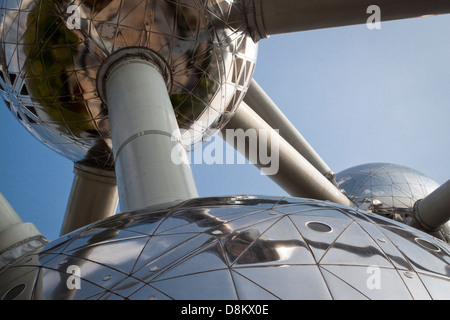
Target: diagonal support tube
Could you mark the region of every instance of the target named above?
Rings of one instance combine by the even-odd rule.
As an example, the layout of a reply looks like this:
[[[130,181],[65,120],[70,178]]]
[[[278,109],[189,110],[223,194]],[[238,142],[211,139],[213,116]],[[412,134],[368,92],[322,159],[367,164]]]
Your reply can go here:
[[[278,171],[268,176],[292,196],[304,197],[321,200],[326,200],[348,206],[352,206],[351,201],[316,169],[270,126],[247,105],[244,101],[239,107],[233,117],[221,131],[227,143],[234,147],[249,160],[252,156],[252,146],[250,143],[240,144],[236,144],[234,140],[240,137],[235,133],[241,129],[242,134],[246,134],[250,131],[255,132],[257,139],[255,143],[261,148],[261,144],[266,144],[265,149],[274,151],[278,153],[279,161]],[[253,164],[261,169],[266,169],[267,165],[259,156],[253,158]],[[267,141],[260,141],[265,138]]]
[[[94,222],[107,218],[115,214],[118,202],[117,185],[115,173],[113,170],[108,170],[81,164],[76,162],[74,165],[74,178],[70,195],[62,227],[60,233],[61,236]]]
[[[424,231],[436,231],[450,220],[450,179],[448,181],[435,190],[423,199],[417,201],[414,206],[414,217]]]
[[[273,128],[279,130],[279,134],[296,150],[318,170],[322,174],[328,179],[337,187],[338,185],[335,179],[335,174],[323,160],[289,120],[259,85],[255,80],[252,80],[251,84],[244,98],[244,102],[260,116],[265,121]]]

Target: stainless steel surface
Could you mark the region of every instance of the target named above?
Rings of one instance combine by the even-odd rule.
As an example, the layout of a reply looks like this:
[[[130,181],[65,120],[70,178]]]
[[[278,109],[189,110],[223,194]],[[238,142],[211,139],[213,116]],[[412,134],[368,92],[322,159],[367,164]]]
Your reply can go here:
[[[440,228],[445,224],[449,222],[450,216],[450,180],[449,180],[424,198],[417,201],[414,207],[414,217],[420,222],[421,226],[427,230],[434,231]]]
[[[115,214],[117,209],[118,199],[119,201],[116,177],[114,170],[106,170],[75,163],[74,168],[74,179],[60,234],[63,235],[94,222],[104,219]]]
[[[109,106],[112,138],[121,211],[133,211],[153,205],[198,197],[197,189],[185,148],[182,143],[176,118],[168,93],[169,89],[159,66],[155,64],[157,58],[150,50],[139,48],[127,48],[113,54],[109,62],[101,68],[109,71],[105,73],[105,94],[103,98]],[[143,58],[148,56],[149,61]],[[117,55],[119,60],[114,60]]]
[[[450,295],[450,246],[426,234],[400,223],[367,212],[325,202],[294,198],[239,196],[194,199],[165,209],[149,209],[117,215],[60,238],[21,259],[9,267],[0,270],[0,298],[7,299],[189,299],[249,299],[253,300],[270,299],[448,299]],[[69,290],[67,284],[72,274],[67,272],[72,265],[79,268],[80,289]]]
[[[346,0],[342,1],[330,0],[313,1],[301,0],[241,0],[245,13],[244,18],[247,24],[249,32],[255,41],[277,34],[345,26],[366,23],[372,13],[367,13],[369,7],[376,4],[380,9],[381,21],[385,21],[419,17],[423,16],[450,13],[450,2],[446,0],[379,0],[375,2],[371,0]]]
[[[242,99],[253,73],[258,46],[247,36],[244,25],[236,25],[229,19],[240,9],[230,1],[220,0],[207,1],[197,0],[168,1],[164,0],[138,0],[84,1],[76,3],[77,11],[66,12],[73,1],[65,0],[32,0],[14,1],[2,1],[0,35],[2,45],[0,49],[0,92],[10,109],[30,132],[49,147],[75,162],[83,162],[102,168],[114,167],[111,149],[110,125],[108,107],[100,100],[96,85],[97,69],[106,58],[121,48],[135,46],[148,48],[158,53],[170,66],[173,79],[170,98],[187,146],[212,134],[230,118]],[[69,29],[74,19],[74,12],[80,15],[80,29]]]
[[[279,134],[321,173],[336,186],[335,174],[300,133],[284,114],[258,84],[254,79],[253,79],[244,98],[244,102],[251,108],[265,121],[275,130],[279,130]]]
[[[254,133],[258,141],[254,142],[259,147],[262,143],[267,146],[267,150],[272,150],[272,156],[276,153],[276,157],[279,162],[278,170],[272,174],[268,176],[292,196],[300,196],[314,199],[327,200],[345,205],[351,205],[351,201],[335,186],[315,168],[270,126],[248,106],[243,102],[233,117],[221,131],[226,141],[234,147],[261,170],[267,170],[268,165],[263,163],[258,150],[256,155],[252,155],[251,141],[247,141],[242,149],[234,140],[244,140],[239,137],[240,131],[244,136],[250,133]],[[231,135],[226,131],[231,130]]]

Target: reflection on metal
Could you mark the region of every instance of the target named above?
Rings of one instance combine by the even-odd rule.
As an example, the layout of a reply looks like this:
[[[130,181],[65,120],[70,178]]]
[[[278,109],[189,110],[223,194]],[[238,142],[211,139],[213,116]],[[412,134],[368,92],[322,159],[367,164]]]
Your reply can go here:
[[[24,223],[20,217],[1,193],[0,194],[0,269],[12,262],[23,255],[47,243],[48,242],[37,229],[33,223]]]
[[[113,209],[104,206],[98,210],[88,202],[69,206],[62,233],[73,230],[80,211],[81,225],[95,221],[48,244],[33,225],[22,222],[1,196],[0,205],[0,299],[395,299],[448,299],[450,290],[450,248],[448,244],[407,225],[379,215],[407,222],[418,199],[418,216],[430,226],[441,224],[441,202],[425,197],[435,188],[434,182],[407,168],[383,164],[361,166],[343,172],[339,182],[360,208],[351,208],[352,202],[325,177],[331,171],[323,164],[311,164],[292,146],[300,139],[284,116],[271,114],[260,117],[242,101],[248,90],[248,102],[265,97],[262,92],[254,94],[255,85],[249,88],[255,66],[258,40],[272,34],[367,22],[366,8],[373,3],[365,0],[334,1],[258,0],[142,0],[108,1],[22,0],[2,2],[0,33],[0,92],[10,109],[31,133],[51,148],[80,165],[78,169],[95,168],[105,172],[116,168],[124,213],[104,219]],[[279,171],[271,177],[292,194],[324,200],[241,196],[208,198],[198,198],[190,169],[183,170],[187,183],[178,183],[183,175],[169,169],[167,154],[162,155],[164,171],[155,164],[158,156],[174,146],[188,147],[225,127],[271,132],[266,151],[279,138]],[[397,19],[450,12],[449,1],[381,0],[377,4],[383,8],[383,20]],[[83,193],[102,191],[112,206],[116,202],[114,176],[107,174],[108,178],[98,189],[92,184],[78,188],[84,178],[74,182],[73,199],[84,198]],[[157,60],[134,59],[107,64],[118,55],[134,51],[148,52]],[[169,136],[180,127],[181,133],[173,144],[167,143]],[[69,5],[74,5],[79,24],[73,25]],[[284,130],[281,137],[270,126]],[[367,205],[375,214],[360,209]],[[73,288],[72,277],[79,283]]]
[[[350,200],[336,187],[315,168],[270,126],[249,107],[243,102],[236,112],[234,116],[222,130],[225,140],[235,146],[237,146],[229,137],[228,130],[232,130],[233,133],[237,133],[240,128],[243,134],[251,130],[256,133],[258,141],[254,144],[259,146],[262,133],[264,133],[267,140],[267,150],[276,150],[279,161],[279,168],[276,173],[268,176],[292,196],[300,196],[315,199],[326,200],[345,205],[352,205]],[[237,147],[239,152],[244,155],[249,159],[249,154],[251,150],[250,143],[245,143],[244,149],[239,149],[239,144]],[[253,163],[260,169],[264,169],[267,164],[264,164],[258,155],[257,163]]]
[[[24,257],[0,272],[0,298],[31,299],[147,299],[155,300],[186,299],[244,299],[260,300],[283,299],[448,299],[450,290],[450,246],[403,224],[366,212],[326,202],[292,198],[234,196],[195,199],[164,209],[149,209],[117,215],[65,236]],[[71,275],[67,271],[72,265],[79,268],[80,289],[71,290],[66,286]],[[376,290],[370,285],[374,275],[382,284]],[[309,227],[320,224],[329,228],[316,230]]]
[[[74,166],[74,179],[70,196],[60,234],[63,235],[94,222],[98,221],[116,214],[117,205],[119,200],[115,172],[112,170],[101,169],[76,163]]]
[[[244,16],[248,31],[256,42],[271,35],[293,32],[345,26],[366,23],[370,15],[366,13],[367,9],[374,4],[381,8],[381,20],[385,21],[421,17],[432,15],[450,13],[450,2],[445,0],[435,1],[413,0],[379,0],[375,2],[371,0],[349,0],[342,2],[331,0],[312,1],[302,0],[241,0]]]
[[[431,210],[435,210],[430,207],[432,203],[445,207],[447,205],[449,197],[427,197],[429,195],[439,187],[439,184],[421,173],[408,167],[389,163],[371,163],[352,167],[337,174],[337,180],[340,186],[355,203],[361,209],[365,209],[398,221],[410,224],[414,216],[413,209],[417,201],[426,197],[430,199],[424,203]],[[447,220],[443,221],[439,219],[441,228],[440,232],[432,234],[446,241],[450,241],[450,234],[447,230],[449,226],[441,226],[449,219],[447,214]],[[441,206],[435,217],[443,217],[439,214],[444,210]],[[425,219],[426,212],[430,210],[423,210],[423,215]],[[438,198],[442,200],[438,202]]]
[[[233,114],[242,99],[253,73],[258,46],[247,36],[244,25],[233,25],[230,16],[240,16],[239,8],[228,1],[217,0],[205,2],[200,0],[167,1],[163,0],[83,1],[76,3],[80,19],[80,29],[69,29],[71,14],[66,12],[72,1],[23,0],[3,2],[1,10],[2,23],[0,27],[1,48],[0,61],[0,92],[15,115],[34,136],[54,150],[75,162],[82,162],[102,168],[114,167],[111,146],[109,111],[98,95],[96,84],[97,70],[104,60],[121,48],[133,46],[145,47],[158,53],[169,65],[173,79],[170,97],[186,145],[196,142],[218,130]]]
[[[337,187],[337,184],[334,173],[299,132],[282,112],[258,84],[254,79],[252,81],[244,98],[244,102],[251,108],[266,122],[274,129],[279,130],[279,134],[321,173]]]

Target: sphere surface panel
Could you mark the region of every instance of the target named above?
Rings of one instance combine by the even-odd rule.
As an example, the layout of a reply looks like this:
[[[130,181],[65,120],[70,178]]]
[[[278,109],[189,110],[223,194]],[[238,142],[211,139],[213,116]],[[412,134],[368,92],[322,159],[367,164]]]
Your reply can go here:
[[[344,189],[348,196],[352,198],[357,205],[362,205],[366,199],[372,200],[377,200],[381,202],[378,206],[378,210],[386,210],[402,212],[407,212],[411,211],[416,201],[425,197],[439,187],[439,184],[423,174],[415,170],[405,166],[387,163],[369,163],[347,169],[337,174],[336,177],[339,186]]]
[[[232,20],[240,15],[238,7],[230,1],[218,0],[209,1],[201,0],[143,0],[84,1],[74,6],[73,1],[55,0],[24,0],[20,1],[5,1],[1,11],[0,92],[9,108],[31,133],[48,146],[71,160],[90,163],[100,167],[111,167],[115,164],[111,155],[110,126],[107,106],[102,102],[97,91],[96,79],[98,69],[104,60],[120,49],[128,47],[141,47],[151,49],[165,60],[172,74],[172,81],[169,94],[182,134],[182,140],[187,147],[211,135],[228,121],[242,100],[253,74],[258,47],[246,34],[244,24]]]
[[[0,298],[5,299],[446,299],[450,298],[450,246],[406,225],[367,212],[325,202],[295,198],[243,196],[195,199],[163,209],[145,209],[140,211],[120,214],[78,230],[52,242],[0,271]]]

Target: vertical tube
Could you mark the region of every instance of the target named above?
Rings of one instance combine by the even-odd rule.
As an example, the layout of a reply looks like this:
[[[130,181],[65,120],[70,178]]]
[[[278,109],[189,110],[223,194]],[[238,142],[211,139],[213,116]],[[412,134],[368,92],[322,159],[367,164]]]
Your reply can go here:
[[[186,152],[180,141],[175,138],[179,129],[168,93],[168,88],[158,65],[146,59],[135,56],[122,59],[113,63],[108,67],[104,82],[105,98],[109,107],[113,147],[116,164],[116,172],[119,190],[120,206],[122,211],[133,211],[152,205],[198,197],[197,190]]]
[[[75,175],[63,223],[60,234],[61,236],[86,225],[106,218],[115,214],[118,202],[118,195],[116,179],[114,171],[100,169],[75,163],[74,170]]]
[[[22,220],[0,192],[0,268],[20,257],[26,253],[48,242],[41,234],[33,223],[24,223]]]
[[[371,5],[376,5],[380,10],[381,21],[386,21],[419,17],[427,15],[446,14],[450,12],[450,2],[446,0],[342,0],[318,0],[314,1],[300,0],[241,0],[244,9],[247,27],[255,40],[278,34],[344,26],[366,23],[371,14]]]

